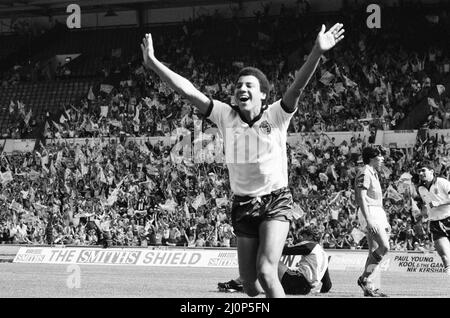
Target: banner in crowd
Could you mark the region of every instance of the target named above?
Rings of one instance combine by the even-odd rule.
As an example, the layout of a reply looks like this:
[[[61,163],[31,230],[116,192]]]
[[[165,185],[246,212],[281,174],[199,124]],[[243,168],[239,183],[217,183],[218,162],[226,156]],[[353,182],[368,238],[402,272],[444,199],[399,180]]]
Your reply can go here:
[[[155,137],[127,137],[125,142],[133,141],[139,144],[149,142],[153,145],[157,143],[161,142],[165,145],[171,145],[177,142],[177,138],[162,136]],[[335,138],[335,144],[338,145],[344,141],[350,142],[352,137],[358,138],[359,137],[364,138],[364,137],[368,138],[368,135],[366,135],[362,132],[327,132],[323,133],[330,138]],[[102,140],[99,138],[69,138],[65,139],[47,139],[46,142],[48,144],[52,144],[61,143],[63,140],[71,144],[78,144],[82,145],[86,143],[86,139],[91,144],[95,144],[100,142]],[[291,144],[295,144],[298,140],[302,140],[309,137],[310,133],[303,134],[297,133],[293,133],[288,135],[287,142]],[[120,139],[116,137],[108,137],[103,139],[107,140],[106,141],[115,139],[116,140]],[[210,135],[209,133],[204,135]],[[204,138],[210,138],[208,136]]]
[[[11,153],[15,151],[20,152],[32,152],[35,146],[36,140],[32,139],[6,139],[4,144],[3,151],[5,153]]]
[[[238,268],[237,253],[236,249],[176,249],[166,248],[126,249],[114,248],[109,249],[74,247],[59,248],[39,247],[21,247],[15,257],[13,263],[67,264],[92,265],[126,265],[149,266],[172,266],[197,267]],[[380,263],[379,271],[431,273],[442,273],[444,269],[439,256],[435,253],[392,252]],[[367,257],[366,251],[338,250],[327,250],[330,270],[363,270]],[[299,255],[283,255],[281,261],[290,268],[294,268],[303,256]]]
[[[389,148],[412,148],[415,146],[417,139],[417,130],[410,130],[388,131],[382,131],[378,130],[377,133],[377,138],[379,133],[383,135],[382,142],[382,146]]]
[[[108,84],[101,84],[100,87],[100,91],[103,92],[104,92],[108,94],[112,92],[110,91],[112,91],[114,87],[112,85]]]
[[[67,144],[74,145],[85,145],[87,140],[88,145],[93,145],[98,144],[101,142],[101,138],[67,138],[65,139],[48,139],[46,140],[46,144],[50,145],[54,145],[54,144],[66,142]],[[119,137],[108,137],[103,140],[111,142],[112,140],[119,141]]]
[[[381,144],[388,148],[411,148],[415,146],[417,138],[418,130],[385,131],[379,130],[377,133],[377,144]],[[162,142],[165,146],[174,144],[178,142],[178,138],[174,138],[178,134],[174,131],[174,136],[140,137],[126,137],[126,143],[133,141],[142,144],[149,142],[153,145]],[[340,145],[344,140],[350,142],[351,138],[364,138],[368,139],[369,134],[361,131],[355,132],[346,131],[344,132],[324,132],[323,135],[326,135],[330,140],[334,137],[334,145]],[[28,139],[26,140],[6,140],[5,147],[5,152],[12,152],[13,150],[22,151],[33,151],[35,140]],[[66,139],[47,139],[46,143],[54,144],[63,140],[72,144],[85,144],[87,139],[90,144],[100,143],[101,138],[68,138]],[[316,133],[292,133],[287,136],[287,142],[292,145],[302,142],[311,136],[320,136]],[[429,136],[443,136],[446,142],[450,144],[450,129],[440,130],[428,130]],[[103,138],[106,140],[119,140],[115,137]]]
[[[145,142],[149,142],[153,145],[161,142],[165,145],[170,145],[174,143],[175,142],[171,140],[170,137],[166,137],[161,136],[157,137],[137,137],[127,138],[127,142],[128,140],[132,140],[134,141],[138,144],[144,144]]]
[[[432,130],[428,130],[429,135],[432,136],[438,136],[438,138],[442,138],[442,136],[444,140],[448,145],[450,142],[450,129],[436,129]]]
[[[86,144],[86,139],[90,145],[100,144],[102,138],[68,138],[66,139],[47,139],[46,142],[48,144],[54,144],[64,142],[75,145],[77,144],[82,145]],[[173,142],[167,137],[159,136],[161,137],[127,137],[125,143],[126,144],[132,140],[138,144],[145,144],[143,143],[148,142],[153,145],[157,143],[161,142],[165,145],[171,145]],[[104,140],[110,143],[113,139],[117,142],[119,141],[119,137],[105,137]]]
[[[334,137],[334,144],[337,146],[341,144],[344,140],[349,142],[353,136],[356,140],[359,137],[368,139],[369,134],[365,133],[362,131],[355,132],[347,131],[341,132],[323,132],[323,134],[327,136],[330,140]],[[312,135],[314,136],[318,134],[312,133],[292,133],[287,135],[287,142],[290,144],[294,144],[304,139],[308,138]]]

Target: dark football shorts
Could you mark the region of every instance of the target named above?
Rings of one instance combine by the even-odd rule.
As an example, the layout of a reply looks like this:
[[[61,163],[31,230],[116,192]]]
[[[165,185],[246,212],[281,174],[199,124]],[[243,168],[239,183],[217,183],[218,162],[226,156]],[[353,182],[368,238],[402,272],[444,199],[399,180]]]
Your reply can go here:
[[[293,218],[293,201],[291,193],[288,187],[284,187],[261,197],[239,196],[235,196],[233,201],[232,210],[232,223],[236,236],[241,236],[255,238],[259,238],[259,225],[266,220],[276,220],[290,222]]]
[[[287,269],[287,270],[281,279],[281,284],[283,287],[286,294],[301,295],[305,295],[310,292],[312,288],[310,284],[303,275],[303,274],[297,271],[291,269]]]
[[[434,241],[439,239],[443,237],[446,237],[450,239],[450,217],[446,217],[448,218],[442,220],[430,221],[430,230],[432,237]]]

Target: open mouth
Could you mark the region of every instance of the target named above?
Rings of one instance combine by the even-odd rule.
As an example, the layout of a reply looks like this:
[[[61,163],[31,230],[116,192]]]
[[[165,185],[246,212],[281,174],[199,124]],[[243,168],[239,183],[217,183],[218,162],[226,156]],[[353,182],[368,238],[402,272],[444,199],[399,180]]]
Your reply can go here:
[[[241,102],[245,102],[249,100],[249,97],[247,96],[243,96],[239,97],[239,99]]]

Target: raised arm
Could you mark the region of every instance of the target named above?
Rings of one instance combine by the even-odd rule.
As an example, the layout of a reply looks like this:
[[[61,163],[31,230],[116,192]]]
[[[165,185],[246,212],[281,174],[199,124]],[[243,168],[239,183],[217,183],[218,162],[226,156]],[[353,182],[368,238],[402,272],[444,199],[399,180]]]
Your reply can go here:
[[[313,48],[306,61],[299,70],[295,72],[295,77],[294,81],[286,91],[283,96],[283,101],[288,110],[294,111],[297,105],[300,95],[314,73],[320,60],[321,55],[335,46],[338,42],[344,38],[343,32],[344,34],[343,24],[337,23],[326,32],[325,31],[325,25],[323,25],[317,37]]]
[[[190,81],[178,74],[172,71],[155,57],[153,43],[151,34],[147,33],[143,39],[141,46],[142,52],[143,54],[144,66],[153,70],[164,81],[168,83],[171,88],[187,99],[199,109],[200,113],[206,114],[208,108],[210,103],[210,99],[196,88]]]

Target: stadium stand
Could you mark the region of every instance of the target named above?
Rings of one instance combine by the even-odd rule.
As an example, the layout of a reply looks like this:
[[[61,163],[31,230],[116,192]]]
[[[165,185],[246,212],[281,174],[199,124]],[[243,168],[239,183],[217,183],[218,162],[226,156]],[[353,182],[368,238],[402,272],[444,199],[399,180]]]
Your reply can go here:
[[[230,222],[228,177],[223,165],[215,163],[198,164],[173,162],[169,145],[132,142],[135,138],[168,137],[178,128],[194,129],[192,108],[140,66],[138,45],[144,32],[140,28],[122,27],[111,29],[64,31],[45,36],[45,43],[28,52],[32,66],[58,54],[82,54],[64,66],[70,73],[47,74],[43,64],[34,69],[23,64],[18,69],[9,57],[25,43],[23,36],[7,36],[8,49],[0,52],[9,67],[1,74],[0,107],[0,134],[5,139],[38,138],[36,149],[29,153],[3,153],[0,164],[2,181],[0,187],[2,243],[138,245],[227,246],[235,244]],[[223,100],[233,88],[235,70],[251,60],[268,74],[273,86],[271,98],[275,99],[290,80],[297,59],[301,61],[316,32],[315,19],[331,22],[343,17],[350,40],[324,59],[310,86],[306,89],[289,129],[291,133],[312,133],[304,143],[289,148],[291,186],[295,201],[304,214],[292,227],[290,235],[296,242],[298,231],[305,226],[316,226],[323,232],[322,243],[327,248],[365,248],[356,220],[352,183],[363,145],[373,143],[378,130],[425,128],[450,128],[449,75],[449,43],[428,34],[448,34],[448,17],[436,25],[429,22],[421,9],[411,8],[400,17],[394,7],[383,20],[386,32],[380,34],[357,24],[361,10],[315,16],[300,16],[284,11],[274,16],[261,12],[253,19],[230,19],[202,16],[193,21],[152,29],[161,59],[215,98]],[[398,179],[407,172],[414,172],[415,163],[423,156],[432,158],[442,175],[448,178],[449,139],[419,136],[412,149],[391,149],[383,184],[384,189],[390,189],[385,208],[389,212],[392,229],[392,250],[432,249],[426,221],[412,211],[409,193],[400,193]],[[352,141],[336,144],[323,133],[336,131],[351,131],[357,133]],[[79,147],[72,144],[71,137],[95,139]],[[203,122],[203,129],[212,127],[211,123]],[[285,32],[297,24],[296,32]]]

